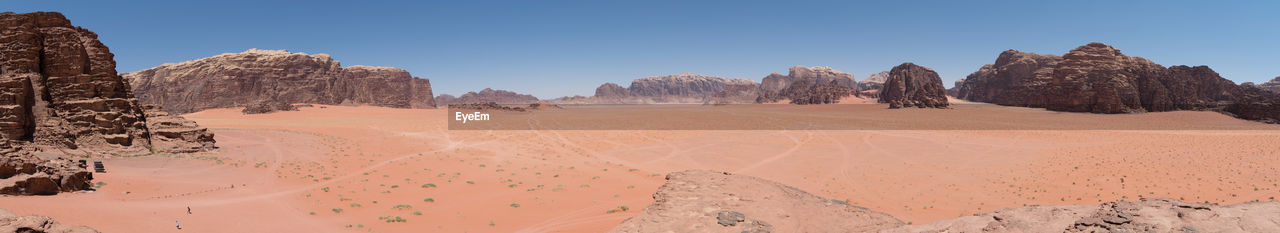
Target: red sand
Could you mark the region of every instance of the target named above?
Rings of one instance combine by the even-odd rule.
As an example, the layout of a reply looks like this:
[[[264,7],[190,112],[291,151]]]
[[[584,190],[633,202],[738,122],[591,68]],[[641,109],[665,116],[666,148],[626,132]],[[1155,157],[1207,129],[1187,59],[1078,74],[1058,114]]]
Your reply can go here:
[[[729,171],[774,180],[830,198],[843,199],[917,224],[1006,207],[1042,204],[1094,204],[1113,200],[1155,196],[1226,203],[1271,199],[1280,194],[1279,130],[1078,130],[1056,131],[1033,130],[739,131],[446,131],[445,110],[412,110],[371,107],[327,106],[261,115],[243,115],[233,108],[206,111],[186,116],[215,131],[220,149],[213,153],[119,158],[105,161],[109,173],[95,173],[95,180],[107,183],[97,191],[41,197],[1,197],[0,206],[18,213],[48,215],[66,224],[90,226],[105,232],[176,232],[173,221],[181,221],[184,232],[323,232],[346,231],[395,232],[602,232],[647,206],[666,172],[697,168]],[[972,111],[976,114],[1043,114],[1047,117],[1079,118],[1082,126],[1102,118],[1111,123],[1143,124],[1172,119],[1194,119],[1198,122],[1277,128],[1206,112],[1181,112],[1123,115],[1062,114],[979,104],[948,110],[911,109],[927,118],[929,111]]]

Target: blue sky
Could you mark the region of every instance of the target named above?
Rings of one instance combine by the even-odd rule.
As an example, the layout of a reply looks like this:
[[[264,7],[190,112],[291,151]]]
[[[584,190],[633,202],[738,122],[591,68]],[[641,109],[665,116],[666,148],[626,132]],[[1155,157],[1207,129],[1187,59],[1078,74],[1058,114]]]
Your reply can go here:
[[[773,72],[785,73],[790,65],[827,66],[854,74],[858,80],[906,61],[934,68],[948,85],[994,60],[1005,49],[1060,55],[1078,46],[1094,41],[1107,43],[1130,55],[1145,57],[1163,65],[1207,65],[1235,82],[1263,82],[1280,74],[1280,1],[885,1],[867,2],[845,1],[426,1],[404,2],[349,1],[106,1],[0,0],[0,11],[61,11],[75,24],[97,32],[115,54],[120,72],[130,72],[163,64],[256,48],[330,54],[345,65],[395,66],[432,81],[436,94],[457,94],[489,87],[533,94],[540,98],[593,94],[594,88],[607,81],[627,85],[633,78],[689,72],[733,78],[759,79]]]

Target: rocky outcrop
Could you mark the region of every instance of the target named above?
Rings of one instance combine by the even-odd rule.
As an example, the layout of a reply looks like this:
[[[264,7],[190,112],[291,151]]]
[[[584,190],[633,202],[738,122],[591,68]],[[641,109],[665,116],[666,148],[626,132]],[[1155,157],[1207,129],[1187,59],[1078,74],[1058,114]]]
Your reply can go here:
[[[123,74],[132,84],[134,92],[143,103],[157,105],[175,113],[187,113],[214,108],[234,108],[243,107],[265,100],[292,103],[366,105],[400,108],[433,108],[436,104],[430,89],[429,80],[413,77],[406,71],[398,68],[363,66],[342,67],[339,62],[325,54],[292,53],[284,50],[267,50],[251,49],[241,53],[230,53],[179,63],[171,63],[140,71]]]
[[[476,110],[495,111],[518,112],[523,112],[528,109],[521,107],[514,107],[506,106],[493,102],[481,102],[479,103],[459,103],[449,104],[447,108],[454,109],[465,109]],[[542,107],[539,105],[535,106],[531,103],[530,107]]]
[[[626,98],[631,96],[630,91],[626,88],[614,83],[605,83],[598,87],[595,91],[594,97],[601,98],[609,99]]]
[[[58,193],[82,190],[87,190],[91,188],[90,182],[93,178],[92,173],[87,170],[86,164],[77,163],[69,159],[65,159],[50,153],[27,155],[11,155],[0,158],[0,194],[11,195],[53,195]]]
[[[877,90],[881,89],[883,85],[889,76],[889,71],[882,71],[882,72],[870,75],[868,78],[858,82],[858,90]]]
[[[1206,110],[1220,107],[1235,100],[1241,93],[1239,87],[1207,67],[1176,66],[1167,68],[1140,57],[1129,57],[1113,47],[1100,43],[1091,43],[1072,50],[1061,57],[1018,52],[1013,50],[1006,51],[999,56],[994,64],[987,65],[967,77],[962,88],[957,91],[957,97],[965,100],[1013,106],[1040,107],[1058,111],[1106,113],[1124,113],[1185,110]]]
[[[855,94],[855,90],[839,83],[835,81],[824,83],[812,83],[812,79],[803,79],[793,83],[781,92],[786,94],[790,99],[789,103],[802,105],[813,104],[831,104],[838,103],[840,99]]]
[[[443,94],[435,99],[437,104],[446,105],[470,103],[480,103],[493,102],[499,104],[529,104],[539,102],[539,99],[531,95],[521,94],[515,92],[503,90],[495,90],[490,88],[486,88],[478,92],[469,92],[457,97],[451,95]]]
[[[146,115],[131,92],[130,87],[116,72],[112,52],[97,39],[96,33],[74,26],[62,14],[54,12],[41,12],[21,14],[0,13],[0,115],[0,152],[10,156],[24,156],[38,153],[85,156],[137,155],[168,151],[163,148],[153,148]],[[199,144],[207,141],[192,141]]]
[[[265,99],[249,105],[245,107],[242,111],[243,114],[263,114],[276,112],[281,111],[298,111],[298,108],[292,104],[272,99]]]
[[[667,174],[667,181],[653,196],[654,202],[639,214],[626,220],[609,232],[628,232],[804,232],[870,232],[902,226],[903,222],[889,215],[839,201],[822,198],[792,187],[759,178],[712,171],[693,170]]]
[[[938,74],[930,68],[909,63],[904,63],[893,68],[887,81],[879,92],[880,96],[879,102],[889,104],[891,108],[917,107],[922,108],[946,108],[949,104],[946,97],[946,91]]]
[[[654,203],[644,209],[642,213],[626,220],[609,232],[872,232],[895,233],[980,232],[1267,232],[1280,232],[1280,202],[1253,202],[1224,206],[1214,204],[1188,203],[1170,199],[1146,198],[1135,201],[1108,202],[1099,205],[1035,206],[1003,209],[920,225],[905,225],[894,217],[836,200],[830,200],[815,196],[798,189],[758,178],[717,172],[692,170],[668,174],[666,183],[653,195]]]
[[[1255,86],[1241,85],[1241,94],[1235,101],[1225,107],[1222,111],[1238,118],[1276,124],[1280,124],[1280,93],[1268,91]]]
[[[821,84],[831,84],[855,92],[858,90],[858,84],[854,79],[853,75],[834,70],[829,67],[818,66],[812,67],[794,66],[790,68],[788,75],[783,75],[776,73],[771,74],[762,79],[760,86],[760,96],[756,101],[760,103],[776,102],[781,100],[802,98],[811,99],[815,96],[820,96],[828,93],[820,93],[816,94],[812,92]]]
[[[957,84],[955,98],[971,101],[992,103],[1010,106],[1037,107],[1046,107],[1049,99],[1043,93],[1052,80],[1053,68],[1063,59],[1059,56],[1020,52],[1016,50],[1006,50],[999,55],[994,64],[985,65],[977,71],[967,76],[964,80],[964,85]]]
[[[70,226],[59,223],[55,221],[51,218],[46,216],[31,215],[25,216],[19,216],[7,210],[0,209],[0,232],[29,233],[97,233],[98,231],[88,227],[82,226]]]
[[[759,96],[759,86],[753,83],[746,83],[744,84],[731,84],[727,85],[708,99],[705,104],[719,105],[728,104],[747,104],[754,103],[756,98]]]
[[[1212,204],[1188,203],[1170,199],[1145,198],[1138,201],[1121,201],[1104,203],[1099,206],[1039,206],[1005,209],[917,226],[909,226],[883,231],[887,233],[904,232],[1280,232],[1280,222],[1275,221],[1280,218],[1280,202],[1254,202],[1225,206]]]
[[[151,139],[152,151],[162,153],[189,153],[212,150],[216,148],[215,143],[214,134],[203,127],[198,126],[196,122],[188,120],[180,116],[174,115],[164,111],[161,107],[152,105],[144,105],[142,108],[147,120],[147,126]]]
[[[957,97],[957,99],[959,95],[959,91],[963,88],[965,80],[965,79],[962,78],[954,82],[953,87],[947,89],[947,94],[948,96]]]
[[[1280,93],[1280,76],[1277,77],[1267,82],[1260,84],[1256,86],[1260,88],[1274,93]]]

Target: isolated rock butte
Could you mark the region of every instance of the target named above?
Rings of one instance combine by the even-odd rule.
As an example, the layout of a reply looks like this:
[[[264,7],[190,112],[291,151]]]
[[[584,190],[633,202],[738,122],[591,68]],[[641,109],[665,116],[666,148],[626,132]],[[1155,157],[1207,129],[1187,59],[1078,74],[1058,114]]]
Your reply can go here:
[[[854,79],[852,74],[844,73],[829,67],[821,66],[810,67],[798,66],[794,66],[789,69],[788,75],[782,75],[777,73],[773,73],[763,78],[760,84],[760,96],[756,101],[760,103],[776,102],[785,99],[792,99],[803,98],[807,95],[811,96],[815,94],[811,92],[819,84],[829,84],[833,83],[837,86],[846,88],[855,93],[858,89],[858,84]],[[803,86],[792,87],[800,84]]]
[[[1210,204],[1187,203],[1169,199],[1142,199],[1135,202],[1125,201],[1109,202],[1094,206],[1079,205],[1061,206],[1036,206],[1004,209],[921,225],[905,225],[899,220],[886,214],[851,205],[840,201],[821,198],[792,187],[758,178],[710,171],[693,170],[668,174],[666,183],[653,196],[655,201],[638,215],[624,221],[610,232],[865,232],[905,233],[968,232],[1280,232],[1280,202],[1254,202],[1225,206]]]
[[[910,63],[904,63],[893,68],[887,81],[879,92],[880,96],[879,102],[889,104],[891,108],[917,107],[922,108],[946,108],[949,104],[946,97],[946,90],[939,75],[930,68]]]
[[[59,223],[55,221],[50,217],[37,215],[19,216],[7,210],[0,209],[0,232],[31,233],[97,233],[97,230],[83,226],[70,226]]]
[[[243,107],[265,100],[270,100],[288,103],[367,105],[400,108],[432,108],[436,107],[429,80],[413,77],[405,70],[387,67],[361,66],[341,67],[340,63],[326,54],[291,53],[285,50],[268,50],[250,49],[240,53],[227,53],[211,57],[177,63],[169,63],[145,70],[123,74],[132,83],[134,92],[143,103],[158,105],[174,113],[189,113],[206,109]]]
[[[451,95],[445,94],[436,97],[436,103],[445,106],[456,104],[481,103],[493,102],[499,104],[529,104],[539,102],[539,99],[531,95],[521,94],[515,92],[503,90],[495,90],[490,88],[486,88],[478,92],[469,92],[457,97]]]
[[[623,98],[630,97],[631,95],[628,89],[614,83],[605,83],[598,87],[595,91],[594,97],[603,98]]]
[[[887,214],[872,211],[840,201],[825,199],[792,187],[759,178],[702,170],[692,170],[667,174],[667,182],[653,195],[654,203],[644,209],[639,215],[629,218],[610,231],[618,233],[702,232],[870,232],[902,226],[903,222]]]
[[[0,14],[0,154],[18,156],[36,153],[84,156],[134,155],[173,151],[152,147],[152,135],[148,131],[148,123],[144,112],[130,91],[129,85],[116,72],[112,52],[97,39],[96,33],[74,26],[62,14],[54,12],[40,12],[21,14],[6,12]],[[212,141],[184,142],[201,145]]]

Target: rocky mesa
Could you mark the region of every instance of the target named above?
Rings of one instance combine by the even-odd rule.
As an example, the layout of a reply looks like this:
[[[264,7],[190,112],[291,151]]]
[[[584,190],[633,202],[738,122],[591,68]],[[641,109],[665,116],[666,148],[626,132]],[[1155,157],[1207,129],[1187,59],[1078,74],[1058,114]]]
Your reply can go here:
[[[591,101],[595,103],[708,103],[719,94],[719,101],[740,102],[742,92],[751,92],[750,88],[757,85],[754,81],[743,79],[732,79],[684,72],[679,74],[660,76],[653,76],[636,79],[626,88],[614,83],[606,83],[598,87]],[[731,85],[733,89],[729,92],[720,93]]]
[[[123,74],[132,84],[133,90],[142,103],[157,105],[174,113],[188,113],[214,108],[238,108],[265,101],[336,105],[368,105],[399,108],[434,108],[436,104],[429,80],[411,76],[409,72],[398,68],[367,66],[342,67],[339,62],[326,54],[293,53],[285,50],[270,50],[250,49],[240,53],[227,53],[211,57],[177,63],[170,63],[144,70]]]
[[[791,99],[793,103],[802,104],[817,104],[824,103],[813,101],[826,99],[830,96],[841,95],[835,100],[858,91],[858,83],[854,80],[854,76],[825,66],[806,67],[802,66],[792,66],[787,75],[773,73],[763,78],[760,84],[760,94],[757,100],[758,103],[768,103]],[[797,99],[804,99],[796,103]]]
[[[448,94],[443,94],[435,98],[436,103],[442,106],[448,106],[454,104],[486,103],[491,102],[499,104],[527,104],[538,103],[540,100],[534,96],[526,94],[522,94],[505,90],[498,90],[486,88],[478,92],[472,91],[456,97]]]

